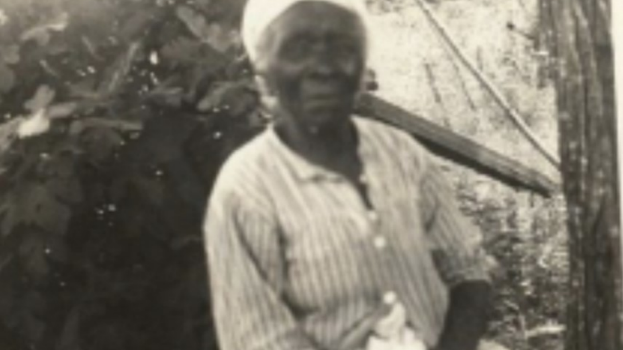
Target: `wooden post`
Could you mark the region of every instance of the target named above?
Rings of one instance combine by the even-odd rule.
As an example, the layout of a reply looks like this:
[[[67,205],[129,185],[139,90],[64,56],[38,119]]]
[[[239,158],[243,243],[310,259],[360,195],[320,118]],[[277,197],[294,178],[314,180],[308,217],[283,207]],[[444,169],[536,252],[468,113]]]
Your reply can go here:
[[[621,155],[623,155],[623,142],[621,139],[621,135],[623,135],[623,1],[614,1],[612,12],[613,14],[613,27],[615,51],[615,59],[616,93],[617,117],[617,134],[619,137],[617,138],[619,162],[618,161],[619,180],[619,184],[623,183],[623,165],[621,162]],[[623,220],[623,206],[620,205],[620,220]],[[621,237],[621,248],[623,252],[623,234]]]
[[[570,241],[570,280],[566,342],[566,350],[623,350],[623,313],[621,287],[622,275],[619,192],[616,161],[617,157],[615,93],[614,86],[614,67],[611,22],[611,4],[609,0],[540,0],[550,2],[551,16],[548,30],[552,30],[554,41],[550,52],[555,54],[560,130],[560,143],[564,191],[568,205]]]

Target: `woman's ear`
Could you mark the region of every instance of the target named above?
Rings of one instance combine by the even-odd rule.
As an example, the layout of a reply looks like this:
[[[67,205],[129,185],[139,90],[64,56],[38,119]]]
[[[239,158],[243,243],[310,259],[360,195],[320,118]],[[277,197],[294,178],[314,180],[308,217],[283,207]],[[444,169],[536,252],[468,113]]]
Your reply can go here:
[[[360,87],[362,92],[372,91],[376,91],[379,87],[378,82],[376,76],[376,72],[371,68],[366,68],[362,76],[361,87]]]

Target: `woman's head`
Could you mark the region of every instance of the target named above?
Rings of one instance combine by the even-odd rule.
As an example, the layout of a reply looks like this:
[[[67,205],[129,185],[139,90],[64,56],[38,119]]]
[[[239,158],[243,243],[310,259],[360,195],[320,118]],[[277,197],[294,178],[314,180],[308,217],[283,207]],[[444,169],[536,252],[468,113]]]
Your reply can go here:
[[[243,32],[245,45],[254,65],[258,82],[264,99],[270,101],[272,112],[282,121],[310,131],[316,130],[342,123],[349,118],[360,87],[368,50],[366,25],[362,10],[358,8],[357,0],[304,1],[277,1],[279,9],[273,9],[274,13],[265,13],[258,7],[260,2],[267,6],[272,6],[274,0],[250,0],[245,16]],[[255,24],[253,17],[255,12],[258,17]],[[270,18],[258,18],[266,15]]]

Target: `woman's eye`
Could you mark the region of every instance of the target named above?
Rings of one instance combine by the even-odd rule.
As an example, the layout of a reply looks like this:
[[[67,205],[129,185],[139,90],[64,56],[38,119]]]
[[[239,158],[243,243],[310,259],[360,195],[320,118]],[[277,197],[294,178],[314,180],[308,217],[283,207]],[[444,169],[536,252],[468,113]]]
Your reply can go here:
[[[284,57],[289,58],[300,58],[304,57],[310,53],[311,45],[311,40],[304,38],[292,39],[285,47],[283,51]]]
[[[358,50],[359,48],[353,40],[343,39],[339,40],[337,40],[333,43],[332,47],[332,51],[336,53],[337,54],[343,54],[341,55],[350,54],[355,54]]]
[[[343,53],[354,53],[356,50],[356,46],[351,44],[341,44],[343,45],[339,45],[339,51]]]

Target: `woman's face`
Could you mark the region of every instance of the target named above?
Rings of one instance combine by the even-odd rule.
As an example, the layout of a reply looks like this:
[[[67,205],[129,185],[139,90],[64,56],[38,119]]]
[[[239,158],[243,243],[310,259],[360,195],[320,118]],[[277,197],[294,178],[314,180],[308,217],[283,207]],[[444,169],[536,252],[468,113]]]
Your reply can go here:
[[[268,28],[262,44],[256,68],[266,87],[264,92],[278,99],[278,117],[300,129],[311,131],[337,126],[347,121],[351,114],[360,85],[365,62],[366,50],[365,32],[360,19],[352,13],[329,3],[309,1],[297,4],[282,15]]]

